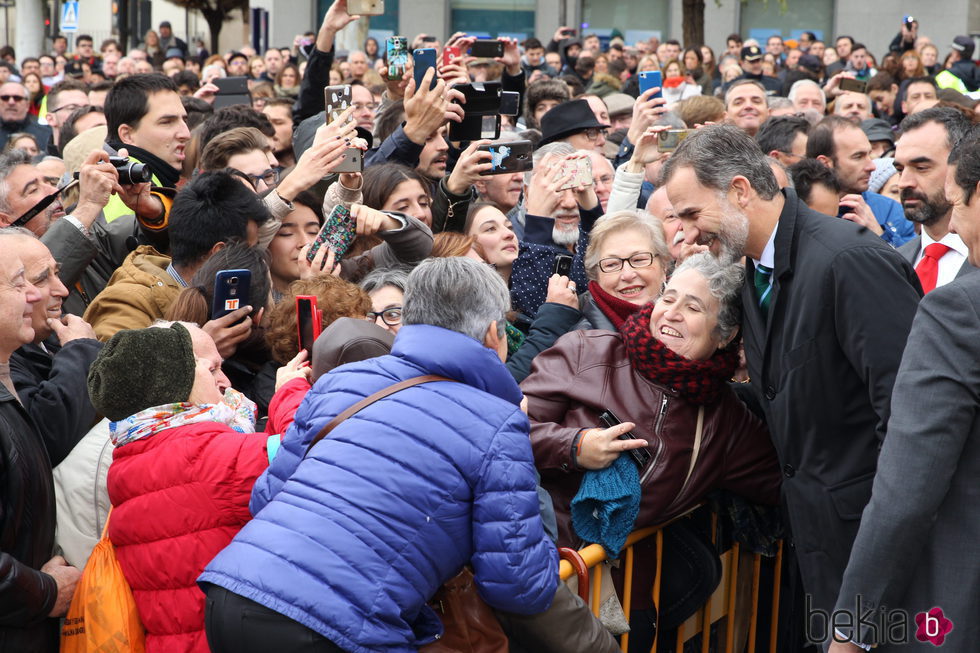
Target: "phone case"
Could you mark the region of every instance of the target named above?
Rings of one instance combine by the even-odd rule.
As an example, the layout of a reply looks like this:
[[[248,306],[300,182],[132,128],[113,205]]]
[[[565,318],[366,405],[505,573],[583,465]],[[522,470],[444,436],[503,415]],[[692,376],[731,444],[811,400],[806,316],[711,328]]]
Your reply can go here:
[[[312,359],[312,351],[314,343],[321,333],[322,316],[317,306],[317,297],[313,295],[299,295],[295,297],[297,333],[299,349],[307,351],[310,355],[308,359]]]
[[[252,100],[250,92],[248,88],[247,78],[243,76],[232,76],[234,77],[217,78],[212,82],[218,87],[218,91],[215,96],[213,106],[215,110],[228,106],[243,104],[251,106]]]
[[[446,66],[454,64],[461,56],[461,50],[456,46],[445,46],[443,53],[443,65]]]
[[[658,151],[663,152],[673,152],[685,138],[689,135],[690,130],[668,130],[659,134],[658,139]]]
[[[641,95],[652,87],[662,87],[662,76],[660,71],[644,71],[639,73],[639,80],[638,78],[640,93]],[[662,92],[659,91],[652,96],[656,98],[662,97]]]
[[[321,247],[325,244],[334,252],[336,262],[340,261],[345,254],[356,237],[356,222],[349,210],[342,204],[338,204],[333,210],[315,239],[307,255],[308,260],[312,262]]]
[[[564,190],[584,185],[589,186],[593,185],[592,167],[591,160],[587,158],[578,158],[574,159],[564,160],[559,167],[559,176],[563,177],[569,174],[573,174],[571,180],[559,188],[559,190]]]
[[[839,84],[840,90],[850,92],[865,93],[867,90],[867,82],[855,79],[847,78],[846,77],[841,79]]]
[[[488,175],[507,174],[526,171],[533,168],[533,145],[531,141],[523,140],[521,141],[499,142],[481,146],[477,149],[490,152],[493,168],[489,171],[480,173],[484,176]]]
[[[385,7],[384,0],[348,0],[348,15],[382,15],[385,11]]]
[[[218,319],[249,304],[251,271],[246,269],[230,269],[216,272],[211,314],[211,319]]]
[[[420,88],[424,77],[429,68],[436,68],[437,52],[434,48],[421,48],[413,51],[414,67],[414,78],[416,85],[416,89]],[[432,80],[430,84],[430,89],[435,87],[438,80],[437,76],[433,76]]]
[[[403,79],[408,62],[408,43],[407,38],[399,36],[389,37],[386,42],[386,54],[388,66],[388,79],[395,81]]]
[[[482,39],[478,39],[472,45],[469,51],[470,56],[481,58],[493,58],[502,57],[504,52],[504,43],[498,40]]]
[[[325,107],[327,118],[327,123],[334,122],[341,113],[351,106],[352,98],[352,93],[350,85],[339,85],[335,86],[328,86],[324,89]]]

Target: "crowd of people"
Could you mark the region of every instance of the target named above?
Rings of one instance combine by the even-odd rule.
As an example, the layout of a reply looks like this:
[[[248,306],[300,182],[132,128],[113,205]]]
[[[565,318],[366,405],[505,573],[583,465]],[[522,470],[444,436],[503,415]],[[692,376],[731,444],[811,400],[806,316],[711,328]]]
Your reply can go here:
[[[977,329],[980,306],[980,84],[972,37],[956,37],[946,59],[910,16],[880,59],[852,37],[751,40],[731,34],[723,50],[669,39],[628,43],[560,27],[549,40],[499,38],[501,57],[473,58],[474,37],[417,35],[408,49],[435,48],[438,64],[424,72],[393,67],[373,37],[361,51],[339,51],[334,40],[355,19],[344,0],[333,0],[320,26],[286,47],[210,54],[199,40],[190,47],[164,22],[128,52],[115,40],[53,38],[50,52],[18,59],[10,46],[0,49],[0,600],[0,651],[58,651],[60,628],[87,560],[104,529],[134,596],[148,651],[411,651],[442,637],[438,589],[467,566],[515,651],[616,651],[610,617],[597,618],[559,578],[557,548],[599,543],[615,559],[631,530],[668,522],[711,500],[768,517],[733,535],[749,544],[786,538],[779,650],[817,646],[838,653],[924,644],[857,615],[941,612],[944,650],[969,651],[980,637],[977,497],[980,439]],[[647,650],[664,634],[676,596],[653,602],[657,548],[637,548],[628,650]],[[519,99],[492,130],[468,102],[478,81]],[[526,163],[501,174],[495,147],[527,143]],[[693,552],[706,537],[684,520],[667,528]],[[350,105],[329,112],[323,89],[347,85]],[[230,104],[216,79],[245,78],[247,93]],[[225,301],[227,277],[251,279],[244,300]],[[482,119],[485,139],[455,140],[470,118]],[[814,610],[854,617],[827,622],[822,638],[811,627]]]

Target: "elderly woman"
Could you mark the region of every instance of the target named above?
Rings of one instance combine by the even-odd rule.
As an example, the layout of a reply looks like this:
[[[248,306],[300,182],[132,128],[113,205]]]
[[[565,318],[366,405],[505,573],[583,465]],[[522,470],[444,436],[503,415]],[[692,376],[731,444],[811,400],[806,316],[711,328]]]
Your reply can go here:
[[[359,285],[370,297],[372,308],[368,315],[379,326],[388,331],[393,335],[397,333],[401,326],[404,293],[408,278],[408,271],[398,268],[377,268],[362,279]]]
[[[697,254],[680,265],[660,296],[624,321],[617,334],[606,331],[576,331],[561,338],[555,346],[539,355],[522,387],[528,402],[532,444],[543,485],[552,495],[558,520],[560,546],[577,547],[582,541],[571,518],[572,501],[588,472],[623,465],[620,456],[633,465],[633,448],[647,454],[634,473],[641,495],[635,524],[619,524],[620,532],[661,523],[692,509],[708,492],[721,487],[756,503],[776,504],[781,480],[776,456],[764,425],[738,400],[728,383],[737,366],[737,348],[734,344],[740,318],[739,294],[744,276],[738,266],[721,264],[709,254]],[[600,426],[599,416],[609,410],[624,423],[608,428]],[[618,439],[629,431],[636,439]]]
[[[268,467],[267,436],[254,433],[255,405],[232,388],[221,370],[221,358],[211,337],[195,326],[173,325],[120,331],[111,338],[89,370],[88,391],[97,410],[111,420],[110,437],[116,448],[108,475],[108,494],[114,508],[109,518],[109,534],[124,575],[132,589],[139,615],[146,630],[146,650],[150,653],[167,651],[208,652],[204,628],[204,598],[195,582],[207,563],[223,548],[249,519],[248,503],[255,480]],[[279,377],[282,384],[298,375],[299,358]]]
[[[593,228],[584,261],[589,282],[588,291],[580,297],[584,317],[576,327],[582,329],[618,330],[626,320],[659,295],[668,269],[672,261],[664,237],[662,223],[650,214],[635,209],[608,214],[597,221]]]

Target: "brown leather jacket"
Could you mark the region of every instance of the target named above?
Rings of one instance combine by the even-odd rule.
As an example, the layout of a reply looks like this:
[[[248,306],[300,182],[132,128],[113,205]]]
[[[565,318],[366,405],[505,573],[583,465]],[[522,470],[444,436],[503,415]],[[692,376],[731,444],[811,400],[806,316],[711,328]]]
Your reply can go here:
[[[684,401],[675,391],[654,384],[632,369],[620,334],[608,331],[574,331],[563,336],[556,344],[536,357],[531,373],[521,385],[528,402],[532,446],[542,485],[552,494],[558,521],[560,546],[576,546],[581,543],[571,527],[570,504],[578,490],[584,471],[574,465],[571,446],[579,430],[599,426],[598,415],[608,408],[621,420],[635,422],[634,434],[649,441],[652,460],[640,471],[643,496],[635,528],[659,524],[687,511],[713,489],[726,489],[756,503],[777,504],[781,477],[776,454],[764,425],[744,405],[727,386],[715,403],[705,406],[701,451],[689,480],[684,486],[692,455],[699,406]]]

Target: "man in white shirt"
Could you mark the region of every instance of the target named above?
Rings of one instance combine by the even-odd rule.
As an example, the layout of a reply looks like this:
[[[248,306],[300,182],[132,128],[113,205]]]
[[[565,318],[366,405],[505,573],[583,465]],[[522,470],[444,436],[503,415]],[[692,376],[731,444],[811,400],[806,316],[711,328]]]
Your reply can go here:
[[[902,135],[896,146],[895,165],[900,174],[899,184],[904,212],[907,219],[922,225],[921,234],[900,247],[899,251],[915,268],[925,293],[975,269],[967,260],[968,249],[960,237],[949,230],[952,205],[945,196],[944,183],[947,172],[947,160],[952,149],[962,141],[970,129],[970,123],[960,112],[950,108],[935,107],[914,114],[906,118],[901,125]]]

